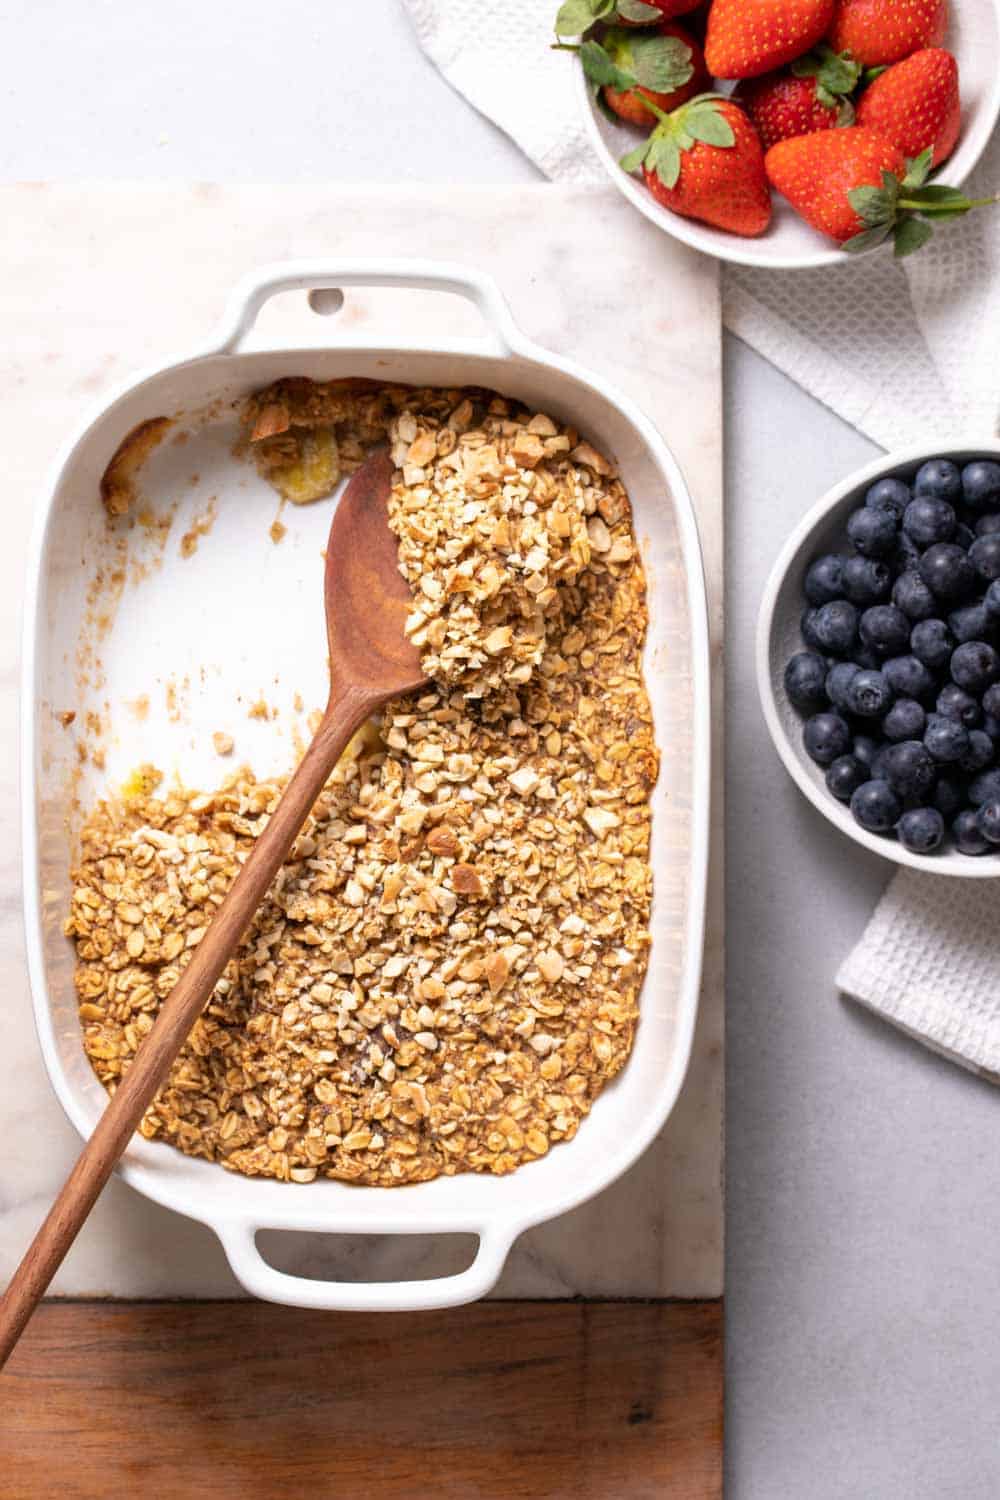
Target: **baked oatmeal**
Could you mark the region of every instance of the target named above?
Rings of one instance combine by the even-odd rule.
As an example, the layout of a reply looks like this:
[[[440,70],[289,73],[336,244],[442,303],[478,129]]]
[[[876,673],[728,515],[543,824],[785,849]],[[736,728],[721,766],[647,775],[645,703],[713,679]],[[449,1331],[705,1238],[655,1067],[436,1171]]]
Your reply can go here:
[[[284,381],[248,401],[243,415],[252,458],[287,499],[319,500],[379,442],[388,442],[395,466],[389,516],[415,600],[408,627],[435,685],[392,704],[352,742],[141,1127],[143,1134],[247,1174],[304,1182],[321,1175],[368,1184],[397,1185],[464,1170],[506,1173],[573,1136],[601,1090],[628,1060],[647,960],[651,893],[649,798],[658,766],[640,657],[646,628],[645,585],[626,494],[610,462],[566,426],[489,393]],[[124,795],[100,803],[84,825],[68,931],[76,943],[79,1006],[86,1050],[101,1081],[113,1091],[284,788],[240,768],[216,790],[163,792],[147,766]]]

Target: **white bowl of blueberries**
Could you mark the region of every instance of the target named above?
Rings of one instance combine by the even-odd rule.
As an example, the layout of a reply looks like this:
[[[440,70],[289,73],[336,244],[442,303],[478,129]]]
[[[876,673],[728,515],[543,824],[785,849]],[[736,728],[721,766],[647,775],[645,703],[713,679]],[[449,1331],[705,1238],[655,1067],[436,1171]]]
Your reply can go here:
[[[901,864],[954,876],[1000,876],[1000,442],[988,441],[940,451],[916,450],[881,459],[837,486],[813,508],[789,540],[772,570],[761,608],[757,645],[758,684],[767,725],[785,767],[811,802],[854,841]]]

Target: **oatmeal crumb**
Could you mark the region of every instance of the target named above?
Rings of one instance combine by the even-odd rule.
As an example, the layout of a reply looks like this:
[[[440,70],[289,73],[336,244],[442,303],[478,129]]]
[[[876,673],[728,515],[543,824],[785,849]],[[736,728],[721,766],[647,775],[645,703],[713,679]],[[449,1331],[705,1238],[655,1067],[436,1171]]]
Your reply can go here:
[[[143,1123],[142,1133],[241,1173],[302,1184],[323,1176],[388,1187],[468,1170],[505,1175],[574,1136],[604,1086],[627,1062],[650,939],[649,797],[658,766],[641,660],[646,622],[644,574],[632,541],[629,501],[610,461],[569,428],[489,393],[286,380],[248,401],[243,417],[254,462],[289,499],[316,498],[333,471],[352,472],[375,442],[389,441],[396,464],[391,517],[415,600],[410,629],[433,670],[433,686],[392,703],[353,739]],[[85,1049],[100,1080],[115,1088],[286,785],[234,768],[214,791],[157,790],[157,771],[143,767],[126,795],[96,806],[83,828],[67,931],[76,944],[76,984]],[[270,717],[263,699],[249,712]]]

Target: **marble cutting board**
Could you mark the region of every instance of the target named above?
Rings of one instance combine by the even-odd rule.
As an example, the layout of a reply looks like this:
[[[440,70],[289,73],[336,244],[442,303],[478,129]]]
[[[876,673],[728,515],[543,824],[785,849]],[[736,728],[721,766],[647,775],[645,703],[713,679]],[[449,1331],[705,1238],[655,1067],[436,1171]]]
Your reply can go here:
[[[716,766],[720,766],[722,530],[720,322],[717,267],[661,235],[610,189],[524,188],[477,190],[31,184],[0,188],[0,220],[8,227],[0,257],[2,440],[6,479],[5,543],[0,560],[0,717],[8,750],[0,776],[0,814],[8,834],[0,860],[0,936],[3,1046],[0,1103],[0,1284],[7,1280],[75,1155],[79,1143],[49,1088],[34,1036],[21,938],[15,743],[19,611],[26,544],[35,501],[54,450],[107,389],[141,367],[187,353],[212,331],[232,283],[258,264],[290,257],[416,255],[471,262],[493,272],[524,331],[544,346],[596,368],[632,395],[658,425],[681,463],[697,505],[709,583],[716,685]],[[714,853],[702,1008],[690,1072],[678,1105],[659,1139],[628,1174],[590,1204],[528,1233],[515,1245],[496,1295],[508,1297],[714,1297],[722,1294],[722,1119],[723,1073],[722,792],[718,773],[713,793]],[[52,1287],[57,1294],[131,1297],[214,1297],[240,1294],[213,1233],[141,1198],[116,1180],[110,1185]],[[475,314],[455,298],[396,292],[352,293],[322,334],[392,329],[396,338],[475,333]],[[340,1274],[346,1257],[364,1254],[373,1274],[386,1279],[400,1269],[401,1241],[355,1243],[306,1236],[274,1263],[311,1274]],[[304,299],[281,298],[265,309],[258,331],[267,342],[303,342]],[[404,1274],[431,1274],[438,1250],[430,1244],[416,1262],[410,1246]]]

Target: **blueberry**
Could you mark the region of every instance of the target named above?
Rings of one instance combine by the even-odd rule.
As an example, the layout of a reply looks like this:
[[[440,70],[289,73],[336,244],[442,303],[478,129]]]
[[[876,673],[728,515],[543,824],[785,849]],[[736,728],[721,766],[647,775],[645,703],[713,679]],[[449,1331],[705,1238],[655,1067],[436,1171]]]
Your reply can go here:
[[[833,761],[826,772],[826,785],[835,798],[843,802],[849,802],[855,790],[868,779],[868,771],[861,761],[851,754],[845,754]]]
[[[976,536],[982,538],[1000,532],[1000,513],[992,512],[978,517],[975,524]]]
[[[881,671],[861,669],[854,675],[846,689],[846,706],[849,712],[858,717],[867,718],[881,718],[888,712],[894,701],[895,695],[887,679]]]
[[[993,768],[979,773],[969,784],[968,788],[967,799],[970,805],[977,808],[989,801],[1000,800],[1000,769]]]
[[[948,622],[956,641],[960,644],[975,640],[982,640],[994,630],[994,623],[989,617],[983,604],[980,602],[963,606],[949,615]]]
[[[937,597],[955,601],[966,596],[975,588],[976,574],[967,554],[958,546],[952,543],[938,543],[928,547],[922,556],[919,565],[920,576]]]
[[[1000,684],[995,684],[987,688],[982,697],[982,706],[985,714],[1000,721]]]
[[[977,538],[971,545],[968,555],[971,562],[978,575],[988,583],[1000,578],[1000,533],[995,532]]]
[[[961,474],[962,491],[966,504],[977,510],[984,510],[1000,506],[1000,464],[987,460],[977,460],[966,465]]]
[[[929,619],[917,623],[912,630],[910,638],[910,648],[913,655],[932,671],[941,671],[948,665],[956,644],[950,631],[941,619]]]
[[[898,576],[892,590],[892,601],[911,621],[920,621],[934,616],[937,612],[938,605],[932,592],[924,582],[917,570],[911,569],[903,572]]]
[[[931,798],[932,804],[946,820],[951,820],[964,807],[966,799],[964,785],[951,775],[943,774],[938,777]]]
[[[862,827],[871,832],[884,833],[891,831],[899,819],[902,809],[899,799],[889,784],[879,779],[864,783],[855,790],[850,803],[851,811],[855,819]]]
[[[855,555],[844,560],[841,583],[843,595],[855,605],[868,606],[881,602],[889,596],[894,576],[886,562]]]
[[[929,697],[934,691],[934,679],[926,665],[913,655],[904,655],[891,658],[883,664],[882,670],[894,692],[897,696],[915,699]]]
[[[784,673],[784,682],[786,694],[795,708],[804,713],[810,713],[823,706],[826,700],[825,685],[827,670],[825,660],[815,652],[804,651],[798,653],[789,660]]]
[[[911,623],[896,605],[875,605],[862,613],[860,621],[860,635],[864,644],[883,657],[899,656],[905,653],[910,642]]]
[[[883,742],[876,752],[869,770],[870,779],[888,781],[890,780],[890,769],[887,757],[889,751],[895,747],[891,742]]]
[[[956,514],[952,506],[944,500],[921,494],[912,500],[904,514],[902,525],[904,533],[921,548],[937,543],[948,542],[953,536],[957,522]]]
[[[897,522],[901,520],[906,507],[912,498],[909,486],[900,479],[893,477],[886,477],[875,482],[866,493],[865,506],[877,510],[884,510],[892,514]]]
[[[851,744],[851,735],[846,721],[838,715],[831,713],[818,713],[806,721],[803,732],[803,742],[808,755],[819,765],[828,766],[837,758],[847,753]]]
[[[939,692],[936,702],[936,710],[940,716],[962,724],[968,729],[977,725],[981,718],[981,710],[977,700],[957,684],[949,681]]]
[[[837,600],[825,604],[818,609],[812,626],[813,632],[820,649],[832,655],[845,656],[850,652],[857,638],[858,614],[854,606],[845,600]]]
[[[825,681],[825,694],[831,704],[836,708],[847,711],[848,705],[848,691],[851,682],[860,670],[853,662],[838,662],[828,671]]]
[[[968,731],[969,749],[960,761],[961,770],[972,773],[980,771],[992,764],[995,759],[995,749],[993,739],[983,730],[974,728]]]
[[[950,670],[953,681],[959,686],[971,692],[980,693],[1000,678],[1000,658],[995,650],[985,642],[973,640],[958,646],[951,658]]]
[[[957,764],[969,752],[969,734],[964,725],[957,720],[943,717],[939,714],[931,714],[928,719],[923,741],[923,745],[933,761],[942,764]]]
[[[815,627],[818,614],[818,609],[814,607],[807,607],[803,612],[800,618],[800,632],[806,644],[816,650],[820,650],[820,644],[816,636]]]
[[[976,813],[976,822],[980,833],[992,845],[1000,844],[1000,799],[984,803]]]
[[[976,540],[976,534],[969,525],[961,521],[956,527],[952,540],[957,545],[967,552]]]
[[[873,671],[882,669],[883,662],[883,656],[867,645],[857,645],[852,653],[853,664],[860,669]]]
[[[880,747],[875,739],[866,735],[855,735],[853,742],[852,751],[854,757],[870,770]]]
[[[893,789],[902,797],[923,797],[930,791],[934,783],[936,772],[934,761],[925,744],[917,740],[911,740],[889,745],[884,751],[882,757],[887,778]]]
[[[847,534],[857,553],[868,558],[881,558],[889,556],[894,550],[898,534],[897,522],[889,511],[863,507],[852,512],[847,523]],[[934,541],[947,539],[935,537]]]
[[[976,813],[969,809],[964,809],[957,814],[952,825],[952,833],[957,851],[965,855],[976,856],[987,853],[991,846],[980,830]]]
[[[940,845],[944,835],[944,821],[940,812],[933,808],[923,807],[904,812],[897,826],[897,834],[903,847],[912,852],[920,854],[929,854]]]
[[[995,623],[1000,622],[1000,579],[990,584],[983,598],[983,604],[989,618]]]
[[[816,607],[842,597],[841,578],[844,559],[839,556],[828,554],[814,560],[806,572],[803,588],[806,599]]]
[[[916,474],[913,487],[915,495],[928,495],[950,502],[958,501],[962,497],[963,489],[962,476],[957,466],[951,461],[941,458],[931,460],[923,464]]]
[[[988,735],[995,747],[1000,748],[1000,719],[988,714],[984,716],[981,727],[984,733]]]
[[[888,739],[895,742],[922,739],[926,726],[926,715],[922,706],[911,698],[899,698],[886,715],[883,722],[883,732]]]

